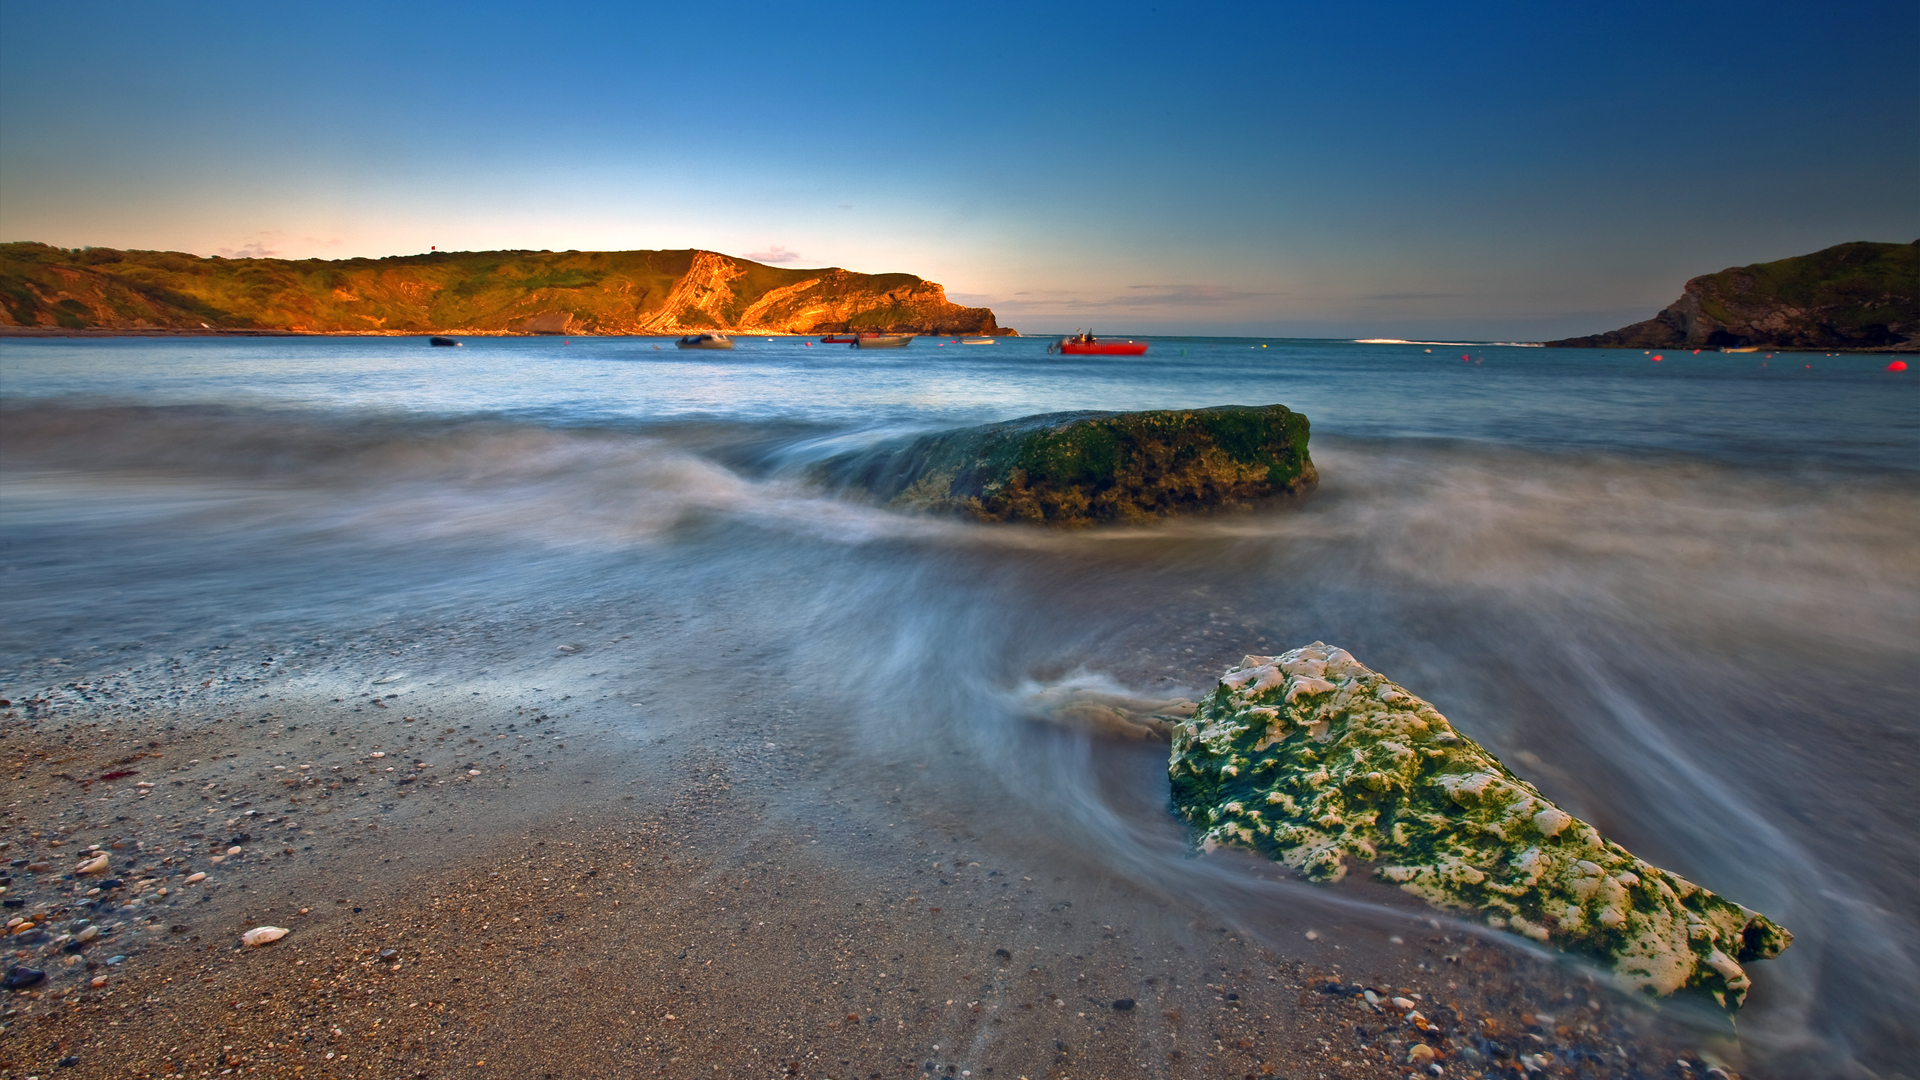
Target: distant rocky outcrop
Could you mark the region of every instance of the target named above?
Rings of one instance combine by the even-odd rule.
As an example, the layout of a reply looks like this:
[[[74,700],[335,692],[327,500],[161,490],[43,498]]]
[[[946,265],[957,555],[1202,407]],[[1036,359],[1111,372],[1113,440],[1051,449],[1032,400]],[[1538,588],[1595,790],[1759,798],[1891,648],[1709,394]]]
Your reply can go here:
[[[1045,414],[1002,423],[934,434],[833,459],[821,466],[820,477],[831,485],[858,490],[896,508],[951,513],[977,520],[1070,526],[1140,521],[1252,503],[1309,489],[1318,479],[1308,453],[1309,420],[1280,405],[1118,413],[1089,412]]]
[[[841,269],[799,270],[769,266],[708,251],[547,252],[541,251],[445,252],[378,259],[310,260],[201,258],[187,253],[61,248],[25,242],[0,244],[0,328],[119,331],[453,334],[605,334],[672,335],[711,331],[739,334],[808,334],[857,331],[953,334],[1010,334],[989,310],[950,303],[941,285],[907,274],[864,274]]]
[[[1906,244],[1857,242],[1838,245],[1812,254],[1729,269],[1689,280],[1680,299],[1649,320],[1603,334],[1545,342],[1552,347],[1676,348],[1725,348],[1746,347],[1827,350],[1920,351],[1920,241]]]

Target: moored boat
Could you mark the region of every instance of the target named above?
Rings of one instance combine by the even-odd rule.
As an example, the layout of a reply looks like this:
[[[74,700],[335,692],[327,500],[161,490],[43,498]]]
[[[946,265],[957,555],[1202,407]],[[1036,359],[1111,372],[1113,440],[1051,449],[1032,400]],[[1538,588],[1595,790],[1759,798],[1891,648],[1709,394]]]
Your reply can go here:
[[[854,343],[854,347],[863,349],[884,348],[901,348],[910,345],[913,340],[913,335],[864,334]]]
[[[715,349],[730,350],[735,347],[732,340],[722,335],[709,333],[684,336],[677,341],[677,347],[683,349]]]
[[[857,344],[860,335],[852,333],[844,334],[829,334],[819,340],[824,344]]]
[[[966,338],[961,340],[961,343],[967,345],[991,345],[996,343],[996,339],[989,337],[983,337],[981,338]]]
[[[462,347],[463,343],[455,339],[442,336],[432,336],[429,340],[430,346],[437,347]]]
[[[1131,341],[1103,341],[1096,338],[1091,331],[1081,331],[1050,346],[1048,352],[1072,355],[1142,355],[1147,351],[1148,343]]]

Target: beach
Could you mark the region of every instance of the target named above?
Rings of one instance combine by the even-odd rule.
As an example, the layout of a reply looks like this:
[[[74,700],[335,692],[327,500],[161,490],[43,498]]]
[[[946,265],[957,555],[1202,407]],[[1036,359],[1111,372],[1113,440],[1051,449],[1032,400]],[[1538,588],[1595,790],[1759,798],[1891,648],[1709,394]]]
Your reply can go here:
[[[1660,365],[1560,350],[1300,342],[1156,341],[1144,362],[1082,363],[1012,340],[950,358],[926,340],[884,359],[781,340],[690,359],[647,339],[491,339],[448,351],[401,339],[5,341],[0,657],[7,845],[11,964],[47,974],[8,995],[0,1075],[876,1076],[1467,1076],[1900,1075],[1911,1059],[1916,831],[1901,812],[1918,746],[1910,715],[1914,635],[1910,393],[1866,357],[1806,359],[1804,370],[1722,355]],[[1366,878],[1319,886],[1245,851],[1200,852],[1168,803],[1167,746],[1061,726],[1033,704],[1065,690],[1195,700],[1233,663],[1320,640],[1340,646],[1421,696],[1532,784],[1639,855],[1776,919],[1795,934],[1734,1019],[1702,1000],[1641,1001],[1611,989],[1604,972]],[[817,463],[903,436],[1048,411],[1189,407],[1279,401],[1311,418],[1320,489],[1299,502],[1142,527],[1051,531],[900,513],[820,482]],[[254,948],[241,935],[262,926],[289,932]]]

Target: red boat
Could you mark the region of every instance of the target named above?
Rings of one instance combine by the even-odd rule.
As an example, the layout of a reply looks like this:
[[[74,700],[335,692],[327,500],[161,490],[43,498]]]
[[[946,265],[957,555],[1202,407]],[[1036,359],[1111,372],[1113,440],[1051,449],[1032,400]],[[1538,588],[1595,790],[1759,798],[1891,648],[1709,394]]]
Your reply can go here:
[[[1124,355],[1135,356],[1145,354],[1149,344],[1131,341],[1100,341],[1089,331],[1083,331],[1060,341],[1049,348],[1049,352],[1071,355]]]

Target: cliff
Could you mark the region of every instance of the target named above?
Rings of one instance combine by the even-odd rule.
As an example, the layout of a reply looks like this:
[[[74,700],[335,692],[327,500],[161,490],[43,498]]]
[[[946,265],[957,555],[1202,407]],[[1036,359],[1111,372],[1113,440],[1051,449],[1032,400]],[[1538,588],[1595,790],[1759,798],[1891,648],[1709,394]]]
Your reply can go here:
[[[161,330],[335,333],[466,334],[514,333],[668,335],[712,330],[745,334],[810,334],[856,330],[953,334],[1007,334],[989,310],[950,303],[941,285],[907,274],[863,274],[841,269],[801,270],[778,268],[707,251],[550,252],[540,251],[451,252],[377,259],[309,260],[203,258],[186,253],[55,248],[42,243],[0,243],[0,327],[122,331]]]
[[[1858,242],[1838,245],[1813,254],[1728,269],[1688,281],[1679,300],[1648,320],[1606,333],[1543,343],[1551,347],[1684,348],[1757,347],[1782,349],[1920,351],[1920,241],[1906,244]]]

